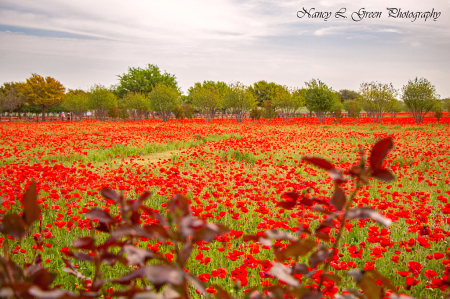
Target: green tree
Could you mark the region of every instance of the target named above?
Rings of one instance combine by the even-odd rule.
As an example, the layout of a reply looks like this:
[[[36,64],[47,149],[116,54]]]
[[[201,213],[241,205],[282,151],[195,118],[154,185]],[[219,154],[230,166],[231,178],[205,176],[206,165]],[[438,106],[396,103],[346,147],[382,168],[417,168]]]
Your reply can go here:
[[[186,118],[191,119],[193,118],[193,111],[190,105],[182,102],[181,105],[175,107],[174,111],[173,112],[177,120],[178,119],[182,119]]]
[[[156,86],[149,95],[150,104],[152,110],[157,112],[162,120],[165,122],[170,119],[171,114],[175,110],[177,106],[181,105],[181,96],[178,90],[171,86],[166,85],[161,83]]]
[[[372,82],[368,83],[362,83],[360,86],[360,92],[363,103],[363,107],[365,111],[369,113],[374,118],[374,122],[379,123],[382,119],[384,115],[389,109],[391,104],[397,93],[397,90],[393,87],[392,83],[388,84],[384,84],[376,82]]]
[[[260,107],[256,106],[253,108],[252,108],[249,115],[251,119],[257,121],[261,118],[263,114],[263,110]]]
[[[76,118],[77,116],[80,121],[81,119],[85,113],[89,110],[89,106],[88,95],[85,91],[79,89],[73,90],[69,89],[68,94],[67,92],[63,98],[62,107],[68,111],[73,113]]]
[[[41,76],[37,74],[32,74],[32,76],[26,80],[26,84],[24,87],[24,95],[28,100],[30,104],[40,107],[42,115],[42,120],[45,121],[45,113],[48,108],[54,106],[61,104],[65,91],[65,87],[58,81],[51,77],[46,77],[45,79]]]
[[[357,117],[361,111],[362,109],[361,104],[359,101],[353,100],[346,100],[342,105],[343,109],[348,112],[350,118],[351,117]],[[351,114],[353,115],[350,115]]]
[[[271,102],[275,99],[276,95],[276,92],[279,85],[273,82],[268,83],[268,82],[263,80],[254,83],[253,86],[250,86],[249,89],[253,94],[257,101],[258,106],[262,107],[265,103],[267,101],[271,101]]]
[[[360,102],[356,100],[345,100],[343,104],[343,109],[348,112],[348,116],[351,117],[359,117],[359,113],[361,112],[362,108]]]
[[[13,110],[17,109],[24,106],[27,100],[24,93],[24,83],[11,82],[5,83],[0,88],[0,95],[1,105],[0,110],[7,110],[11,121],[12,114]]]
[[[122,105],[122,109],[126,109],[130,111],[133,116],[134,119],[138,119],[141,120],[144,115],[150,111],[150,103],[147,97],[144,95],[140,93],[132,92],[128,92],[130,93],[125,94],[121,100],[119,101]]]
[[[282,111],[284,118],[285,122],[290,122],[295,115],[295,113],[297,110],[305,105],[305,99],[304,97],[305,93],[305,89],[292,89],[290,90],[285,86],[278,85],[275,89],[275,95],[272,101],[274,106]]]
[[[339,91],[339,98],[341,102],[342,103],[344,103],[346,101],[357,100],[360,98],[360,94],[356,91],[344,89],[343,89]]]
[[[189,88],[189,96],[191,99],[193,105],[199,110],[203,112],[206,116],[206,121],[210,121],[215,118],[215,114],[223,107],[223,99],[228,92],[229,92],[229,88],[225,82],[204,81],[203,83],[195,83],[194,86]]]
[[[246,113],[248,113],[251,109],[255,107],[257,103],[255,98],[252,92],[246,86],[239,82],[229,84],[229,89],[228,93],[224,96],[223,103],[223,107],[231,110],[232,114],[234,114],[236,118],[237,122],[242,122],[245,117]]]
[[[308,109],[315,112],[318,118],[319,122],[324,122],[327,112],[332,112],[337,107],[339,100],[337,93],[335,92],[324,83],[318,79],[313,79],[310,81],[305,83],[307,87],[305,91],[305,102]]]
[[[277,117],[277,112],[276,112],[271,100],[267,100],[263,103],[262,108],[262,117],[269,120],[274,119]]]
[[[392,99],[388,108],[388,112],[390,112],[394,114],[394,117],[396,117],[396,114],[405,110],[405,105],[403,101],[398,100],[394,98],[395,99]]]
[[[442,100],[442,109],[445,111],[450,112],[450,98],[446,98]]]
[[[101,85],[95,85],[90,88],[88,95],[88,106],[90,110],[94,110],[96,118],[100,120],[104,120],[107,116],[109,111],[112,107],[116,107],[118,104],[117,98],[110,90],[105,87]]]
[[[414,80],[409,80],[407,85],[404,85],[402,89],[403,93],[402,98],[408,110],[412,113],[416,123],[421,123],[426,114],[431,111],[435,106],[439,97],[436,93],[435,86],[431,84],[428,80],[424,78],[420,78],[420,79],[416,77]]]
[[[136,93],[140,93],[146,96],[148,96],[155,86],[162,83],[175,89],[179,92],[180,90],[177,83],[175,75],[170,74],[165,71],[162,74],[160,70],[157,65],[148,64],[147,68],[129,68],[127,73],[118,76],[119,78],[119,82],[117,85],[113,86],[112,91],[120,98],[121,98],[130,92]]]

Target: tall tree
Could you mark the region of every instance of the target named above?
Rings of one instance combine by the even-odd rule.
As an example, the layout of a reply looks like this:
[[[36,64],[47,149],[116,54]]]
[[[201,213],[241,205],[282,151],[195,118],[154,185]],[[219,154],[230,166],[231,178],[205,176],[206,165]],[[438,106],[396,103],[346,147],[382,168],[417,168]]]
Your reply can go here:
[[[162,74],[160,70],[157,65],[148,64],[147,68],[129,68],[127,73],[119,75],[119,84],[114,86],[113,91],[120,99],[126,94],[130,92],[139,93],[148,96],[149,94],[157,84],[162,83],[175,89],[179,92],[180,90],[177,83],[175,75],[170,74],[165,71]]]
[[[35,105],[40,107],[42,114],[42,120],[45,121],[45,113],[48,108],[54,106],[59,105],[62,101],[65,91],[65,87],[58,81],[51,77],[46,77],[45,79],[41,76],[37,74],[32,74],[32,76],[26,80],[26,84],[24,87],[24,94],[30,103],[30,104]]]
[[[276,92],[278,84],[277,84],[273,82],[268,82],[263,80],[254,83],[253,86],[250,86],[249,89],[257,100],[258,106],[262,107],[266,101],[270,101],[271,102],[275,99],[276,95]]]
[[[354,118],[359,117],[359,113],[360,113],[362,108],[358,100],[345,100],[343,104],[343,109],[348,112],[348,116]]]
[[[227,109],[231,109],[232,114],[234,114],[236,118],[237,122],[242,122],[245,116],[250,110],[256,106],[256,100],[253,94],[246,86],[239,82],[229,84],[229,91],[224,97],[223,103],[223,107]]]
[[[89,109],[95,111],[95,115],[97,119],[104,120],[108,114],[108,112],[112,107],[116,107],[118,103],[116,96],[108,89],[102,85],[95,85],[90,88],[88,95],[88,105]]]
[[[450,98],[446,98],[442,100],[442,109],[448,112],[450,112]]]
[[[428,112],[432,111],[437,102],[440,96],[436,94],[435,86],[431,84],[428,80],[424,78],[420,78],[420,79],[416,77],[414,80],[409,80],[407,85],[404,85],[402,89],[403,93],[402,98],[409,111],[412,113],[416,123],[421,123],[423,119]]]
[[[152,110],[157,112],[163,121],[166,122],[170,117],[173,112],[181,103],[181,96],[179,91],[172,86],[169,86],[161,83],[156,86],[149,95],[150,104]]]
[[[75,117],[76,115],[80,121],[82,117],[89,109],[89,100],[88,93],[82,90],[78,89],[74,90],[70,89],[68,91],[63,98],[62,107],[68,111],[74,114]]]
[[[7,110],[11,122],[11,120],[13,110],[24,104],[27,101],[23,93],[23,88],[19,88],[19,84],[21,83],[9,82],[4,84],[0,88],[0,96],[2,99],[2,109]]]
[[[336,107],[339,102],[339,98],[336,92],[335,92],[324,83],[318,79],[312,79],[311,81],[305,82],[306,86],[305,95],[305,102],[308,109],[315,112],[318,118],[319,122],[324,122],[327,112],[333,111]]]
[[[205,81],[202,83],[195,83],[194,86],[189,88],[189,96],[191,99],[193,105],[199,110],[206,114],[206,121],[210,121],[215,118],[216,113],[220,110],[223,106],[222,102],[224,97],[229,91],[227,84],[223,82]]]
[[[363,108],[373,116],[374,122],[379,123],[382,119],[384,115],[389,109],[392,104],[392,100],[394,99],[397,94],[397,90],[393,87],[392,83],[388,84],[384,84],[376,82],[372,82],[368,83],[362,83],[360,86],[360,92],[363,103]]]
[[[128,110],[133,114],[135,119],[137,118],[140,120],[142,120],[143,115],[150,111],[150,103],[147,97],[140,93],[130,92],[125,95],[121,101],[120,101],[124,108]]]
[[[394,117],[396,117],[396,114],[400,112],[404,111],[405,107],[405,103],[402,101],[398,100],[394,98],[395,99],[392,99],[388,108],[388,112],[390,112],[394,114]]]
[[[339,96],[341,103],[344,103],[345,101],[352,100],[358,100],[360,96],[361,95],[357,92],[352,90],[345,89],[343,89],[339,91]]]
[[[285,121],[286,122],[290,122],[294,116],[296,111],[300,108],[305,105],[305,99],[304,97],[305,93],[305,89],[290,89],[285,86],[278,85],[275,89],[275,96],[273,100],[273,105],[282,111]]]

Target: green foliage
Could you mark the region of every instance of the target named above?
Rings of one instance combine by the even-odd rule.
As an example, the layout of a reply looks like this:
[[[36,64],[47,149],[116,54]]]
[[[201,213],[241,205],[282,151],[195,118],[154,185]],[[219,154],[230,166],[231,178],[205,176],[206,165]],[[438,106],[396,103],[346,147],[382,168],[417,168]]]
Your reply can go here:
[[[166,85],[162,83],[156,86],[149,95],[150,104],[151,110],[158,112],[159,115],[164,122],[168,120],[173,112],[177,106],[181,105],[181,101],[180,94],[177,89],[172,86]]]
[[[290,90],[285,86],[277,85],[275,88],[275,95],[272,101],[273,106],[281,110],[285,118],[285,122],[290,122],[294,116],[296,111],[300,108],[305,104],[304,96],[305,92],[305,89],[294,89]]]
[[[178,119],[185,119],[183,118],[192,119],[193,117],[193,111],[190,105],[186,103],[182,103],[181,105],[175,107],[174,111],[173,112],[177,120]]]
[[[398,100],[396,99],[392,99],[390,103],[390,105],[388,109],[389,112],[393,112],[394,114],[395,117],[396,115],[396,113],[404,111],[406,107],[403,101]]]
[[[88,95],[85,91],[81,90],[73,90],[69,89],[69,92],[65,94],[63,98],[62,107],[66,110],[73,113],[76,117],[77,115],[79,119],[89,110],[89,106]]]
[[[235,115],[237,122],[242,122],[244,118],[245,114],[255,107],[256,107],[256,100],[252,92],[245,86],[241,82],[237,82],[229,85],[229,91],[225,95],[223,101],[223,108],[230,109],[233,115]]]
[[[206,114],[206,120],[210,121],[214,118],[217,111],[223,107],[223,100],[225,96],[229,91],[229,88],[225,82],[204,81],[203,83],[195,83],[194,86],[189,88],[189,97],[193,106],[199,110]]]
[[[309,82],[305,82],[307,87],[305,91],[305,102],[308,109],[315,112],[320,122],[324,122],[326,113],[334,110],[339,100],[337,93],[335,92],[324,83],[318,79],[313,79]]]
[[[137,118],[141,120],[144,114],[150,111],[150,102],[146,96],[140,93],[130,92],[126,94],[125,94],[121,100],[119,101],[122,105],[122,109],[125,109],[129,111],[135,117],[133,118]]]
[[[268,83],[268,82],[263,80],[254,83],[253,86],[250,86],[249,89],[253,94],[257,101],[258,105],[258,106],[262,107],[266,101],[274,101],[276,97],[277,91],[280,85],[277,84],[273,82]]]
[[[338,94],[339,96],[340,102],[343,103],[346,101],[355,101],[359,99],[360,98],[360,94],[356,91],[344,89],[341,89]]]
[[[442,109],[445,111],[450,112],[450,98],[446,98],[442,100]]]
[[[8,82],[3,84],[0,88],[0,112],[4,110],[8,111],[9,115],[11,116],[13,110],[17,109],[20,111],[26,103],[27,99],[25,93],[25,83],[19,82]]]
[[[398,91],[393,87],[392,83],[388,84],[384,84],[376,82],[371,82],[369,83],[362,83],[360,86],[360,92],[362,100],[364,110],[372,115],[376,123],[380,123],[384,115],[390,108],[395,97]]]
[[[361,106],[359,102],[355,100],[348,100],[344,102],[343,105],[344,110],[348,112],[348,116],[351,117],[356,118],[354,117],[359,117],[359,113],[361,112]]]
[[[277,117],[277,113],[275,110],[275,108],[270,100],[266,100],[263,104],[262,109],[262,117],[266,119],[274,119]]]
[[[263,110],[259,107],[256,106],[252,108],[250,112],[250,117],[251,119],[256,121],[260,119],[261,118],[263,114]]]
[[[343,117],[342,112],[340,109],[338,109],[334,111],[334,114],[335,122],[339,122],[341,121]]]
[[[409,80],[407,85],[403,86],[403,93],[402,98],[409,111],[412,113],[416,123],[421,123],[425,115],[432,110],[437,105],[437,101],[439,97],[436,93],[435,86],[430,83],[427,79],[423,78],[418,79],[417,77],[413,80]]]
[[[95,85],[90,88],[88,95],[88,108],[95,111],[95,114],[98,119],[103,120],[108,115],[108,111],[113,107],[116,107],[118,103],[116,96],[110,91],[102,85]]]
[[[140,93],[147,96],[152,91],[154,87],[161,83],[171,87],[176,90],[179,91],[178,83],[177,83],[175,75],[170,74],[164,71],[162,74],[160,70],[157,65],[148,64],[147,68],[129,68],[127,73],[119,76],[119,84],[113,87],[113,89],[116,95],[121,98],[130,92],[135,93]]]

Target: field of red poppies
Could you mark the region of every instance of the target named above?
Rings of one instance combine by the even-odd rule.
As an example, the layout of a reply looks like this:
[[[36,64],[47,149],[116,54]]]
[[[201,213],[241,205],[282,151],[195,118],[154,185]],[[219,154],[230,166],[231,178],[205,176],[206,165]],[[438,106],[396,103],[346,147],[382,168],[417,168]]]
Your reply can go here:
[[[103,186],[122,191],[129,198],[136,198],[147,189],[153,193],[147,205],[154,210],[165,211],[167,200],[177,193],[185,194],[191,201],[191,209],[194,215],[209,222],[224,224],[232,230],[220,238],[220,242],[197,242],[187,268],[208,286],[218,284],[237,296],[250,287],[271,286],[277,279],[267,273],[267,262],[276,260],[270,247],[256,242],[244,242],[243,236],[262,234],[264,230],[276,229],[294,233],[302,222],[304,228],[315,228],[324,216],[311,208],[299,206],[290,211],[276,205],[286,191],[307,192],[329,202],[333,186],[328,174],[301,160],[302,156],[320,156],[332,162],[338,169],[347,169],[359,160],[359,147],[368,153],[377,140],[391,136],[395,142],[385,161],[385,167],[395,175],[395,180],[388,183],[373,180],[355,198],[355,206],[371,206],[393,222],[389,228],[382,227],[371,220],[355,220],[346,224],[337,260],[330,261],[330,270],[343,276],[344,280],[340,286],[329,285],[329,295],[348,287],[357,288],[345,272],[351,268],[376,269],[399,287],[398,292],[416,297],[441,298],[445,293],[450,274],[450,247],[447,242],[450,231],[450,117],[443,117],[439,125],[434,118],[426,118],[423,124],[416,125],[411,117],[385,118],[382,124],[375,124],[368,118],[356,123],[348,118],[337,124],[330,118],[326,124],[318,124],[314,118],[298,118],[288,125],[281,120],[237,123],[233,120],[216,120],[209,124],[199,120],[172,121],[165,123],[155,120],[136,122],[93,122],[0,123],[0,197],[5,198],[0,207],[0,214],[19,211],[23,194],[33,180],[37,180],[38,202],[42,208],[43,264],[59,275],[54,284],[63,284],[65,289],[74,289],[79,283],[76,278],[62,271],[64,265],[61,256],[78,236],[92,236],[92,223],[82,215],[92,207],[99,207],[117,216],[118,208],[98,193]],[[39,233],[36,229],[20,242],[11,237],[0,239],[3,248],[7,241],[18,263],[30,261],[34,245],[33,234]],[[143,238],[134,245],[164,254],[169,260],[174,258],[168,244]],[[128,267],[116,265],[104,276],[117,277],[128,272]],[[89,263],[80,262],[74,265],[87,277],[92,276],[94,270]],[[332,242],[337,226],[326,231]],[[273,246],[283,248],[290,242],[276,241]],[[143,215],[140,221],[150,224],[155,220]],[[342,186],[347,193],[352,189],[352,182]],[[238,280],[242,289],[233,288]],[[217,292],[212,286],[207,292]],[[118,286],[110,285],[111,291]]]

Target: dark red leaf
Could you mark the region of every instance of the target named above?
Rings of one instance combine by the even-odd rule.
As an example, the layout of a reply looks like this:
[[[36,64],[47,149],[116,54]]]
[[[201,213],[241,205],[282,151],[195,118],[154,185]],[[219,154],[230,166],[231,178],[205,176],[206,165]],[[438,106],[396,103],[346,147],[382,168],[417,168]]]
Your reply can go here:
[[[215,284],[216,285],[211,285],[215,288],[216,292],[217,293],[214,293],[215,298],[220,299],[233,299],[233,297],[224,289],[220,286]]]
[[[94,261],[94,257],[89,255],[89,254],[78,252],[74,252],[76,253],[72,253],[72,256],[77,259],[81,261],[87,261],[92,262]]]
[[[393,148],[393,142],[391,137],[389,137],[379,141],[375,144],[373,148],[369,159],[372,170],[376,170],[380,167],[388,152],[390,150]]]
[[[392,222],[392,220],[383,216],[374,210],[370,208],[358,208],[347,211],[347,218],[350,219],[364,219],[369,218],[385,226],[389,226]]]
[[[319,231],[315,233],[314,236],[326,242],[329,242],[330,240],[330,239],[329,235],[321,231]]]
[[[310,251],[316,247],[316,242],[313,240],[308,238],[306,239],[302,239],[298,240],[291,244],[286,247],[283,251],[285,257],[293,257],[298,258],[298,257],[307,255]]]
[[[322,292],[309,292],[299,298],[301,299],[321,299],[323,295]]]
[[[346,203],[346,199],[344,191],[338,186],[336,184],[335,189],[335,190],[330,202],[338,211],[341,211],[344,207]]]
[[[114,222],[114,220],[109,214],[109,213],[101,209],[97,208],[92,208],[92,209],[85,213],[85,217],[92,220],[97,219],[100,223],[104,223],[109,224],[109,223]]]
[[[17,214],[7,214],[3,219],[1,230],[3,234],[12,236],[13,237],[18,239],[23,237],[26,232],[26,224],[22,217]]]
[[[45,291],[41,289],[37,286],[33,286],[28,289],[28,293],[32,296],[36,298],[43,299],[57,299],[74,298],[78,298],[77,294],[67,291],[59,289],[54,289],[49,291]]]
[[[185,279],[184,271],[181,270],[174,267],[161,265],[150,265],[143,267],[139,268],[133,271],[128,274],[117,279],[117,282],[123,284],[128,284],[132,280],[136,278],[145,276],[148,280],[156,286],[161,286],[165,284],[175,285],[178,286],[184,283]]]
[[[134,201],[131,207],[132,211],[137,211],[141,204],[147,200],[150,197],[151,193],[147,191],[140,195],[140,197],[135,201]]]
[[[74,247],[72,248],[78,249],[93,250],[95,247],[93,241],[91,237],[84,237],[82,238],[81,238],[74,240],[72,246]]]
[[[292,274],[299,274],[306,275],[311,272],[308,270],[308,266],[304,264],[300,264],[296,263],[292,268]]]
[[[179,252],[179,256],[180,262],[182,264],[183,268],[189,258],[193,249],[193,245],[191,241],[189,241],[185,243],[182,248]]]
[[[324,261],[331,256],[332,251],[325,248],[323,248],[313,253],[309,258],[309,263],[310,267],[314,268],[315,267]]]
[[[265,231],[266,238],[271,239],[278,239],[295,241],[297,240],[295,237],[290,234],[280,230],[269,230]]]
[[[328,173],[330,177],[335,183],[339,185],[344,183],[348,181],[347,179],[342,176],[342,172],[338,170],[333,168]]]
[[[177,194],[169,201],[168,206],[173,215],[177,215],[176,210],[178,210],[182,212],[181,217],[185,216],[189,214],[189,201],[187,197],[181,194]]]
[[[271,268],[268,273],[274,276],[283,281],[291,286],[297,287],[301,287],[301,285],[299,281],[290,274],[292,269],[274,261],[272,268]]]
[[[287,201],[283,202],[278,202],[276,203],[278,207],[279,207],[289,210],[293,209],[296,205],[296,202],[290,201]]]
[[[34,284],[38,286],[43,290],[48,290],[53,281],[56,276],[56,274],[48,272],[48,270],[44,268],[40,267],[39,271],[34,272],[32,276],[28,278],[30,282],[31,281]]]
[[[305,156],[301,159],[303,160],[318,167],[326,170],[329,171],[332,169],[334,169],[334,167],[331,163],[324,159],[316,157],[311,157]]]
[[[392,181],[395,178],[391,172],[385,169],[381,169],[379,168],[372,172],[372,177],[376,178],[379,180],[386,182]]]
[[[101,191],[101,195],[106,198],[112,200],[113,200],[117,203],[120,203],[120,195],[115,191],[109,188],[102,188]]]
[[[22,216],[26,224],[29,226],[35,221],[38,220],[41,214],[41,210],[39,205],[37,203],[37,194],[36,189],[35,182],[34,180],[27,190],[23,197],[22,206],[23,204],[23,214]]]
[[[153,252],[143,249],[136,248],[135,246],[129,245],[125,245],[122,249],[127,255],[126,259],[128,260],[128,265],[135,265],[144,264],[147,260],[155,258],[156,256]]]
[[[383,282],[383,286],[391,290],[395,293],[398,294],[397,292],[397,288],[395,286],[388,278],[384,276],[379,272],[375,269],[374,269],[367,271],[371,274],[375,280],[380,280]]]

